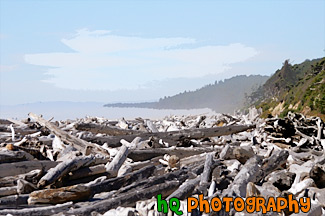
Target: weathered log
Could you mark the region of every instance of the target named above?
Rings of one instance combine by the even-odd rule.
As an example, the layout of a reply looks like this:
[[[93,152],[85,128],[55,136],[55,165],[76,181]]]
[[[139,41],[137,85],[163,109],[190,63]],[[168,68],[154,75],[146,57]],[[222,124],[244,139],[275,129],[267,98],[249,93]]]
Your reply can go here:
[[[290,189],[290,188],[294,181],[294,179],[296,175],[295,173],[287,171],[286,169],[282,170],[278,170],[274,171],[265,177],[265,179],[267,182],[272,184],[277,187],[281,191]]]
[[[78,201],[87,200],[91,198],[92,196],[92,192],[89,186],[84,185],[82,184],[78,184],[80,185],[76,185],[54,189],[46,189],[32,192],[29,196],[28,203],[30,205],[38,203],[46,203],[55,204],[64,203],[70,201]]]
[[[160,164],[159,159],[163,159],[163,156],[157,156],[159,157],[155,157],[149,160],[144,161],[140,161],[129,164],[130,168],[131,166],[132,171],[138,170],[142,168],[147,166],[152,165],[156,166]]]
[[[148,178],[152,175],[155,170],[155,166],[154,167],[153,165],[142,168],[141,169],[125,175],[124,176],[108,179],[96,184],[92,185],[91,188],[92,192],[95,194],[97,193],[109,191],[116,190],[126,185],[128,185],[134,182],[140,181]]]
[[[315,141],[314,137],[309,137],[311,136],[306,135],[300,131],[296,128],[295,127],[296,133],[297,134],[306,139],[311,143],[314,143],[314,139]]]
[[[179,158],[181,159],[182,158],[191,156],[196,155],[207,152],[215,151],[215,149],[211,148],[197,148],[175,147],[171,147],[169,148],[165,148],[145,149],[138,150],[136,149],[131,151],[128,156],[130,158],[134,161],[138,161],[149,160],[155,157],[161,156],[167,154],[171,155],[175,155]]]
[[[152,186],[141,190],[135,189],[126,193],[124,193],[112,198],[96,202],[96,203],[80,208],[74,209],[67,211],[67,214],[84,215],[90,215],[94,211],[100,213],[104,213],[110,209],[115,208],[119,206],[130,206],[134,205],[138,201],[149,199],[161,193],[163,197],[167,197],[169,195],[179,187],[182,182],[177,180],[173,180],[171,181]]]
[[[323,165],[315,164],[310,171],[309,175],[315,182],[318,188],[325,188],[325,165]]]
[[[15,151],[3,150],[4,151],[0,151],[0,163],[8,163],[22,161],[26,161],[33,160],[34,158],[32,155],[24,151],[18,150],[19,151]]]
[[[22,179],[18,179],[17,182],[17,193],[20,194],[28,194],[37,189],[36,185],[33,184],[27,181]]]
[[[201,177],[200,184],[200,185],[204,185],[208,183],[210,181],[211,175],[211,171],[212,171],[214,167],[213,166],[213,158],[215,154],[214,152],[207,154],[206,157],[204,168],[204,170]]]
[[[138,131],[125,129],[121,129],[121,128],[104,125],[97,124],[91,123],[79,123],[75,125],[75,128],[78,130],[85,131],[89,131],[93,133],[101,133],[106,134],[111,136],[128,135],[135,134],[139,134],[142,132]]]
[[[246,187],[249,182],[255,183],[259,181],[265,177],[269,174],[274,170],[282,165],[286,160],[289,154],[286,150],[282,150],[272,154],[271,157],[267,158],[262,164],[262,158],[256,155],[247,161],[240,171],[236,176],[232,184],[229,185],[227,189],[223,191],[223,196],[238,196],[245,197],[246,193]]]
[[[199,164],[204,163],[204,162],[206,158],[206,155],[209,153],[200,153],[202,154],[192,155],[194,156],[185,157],[180,159],[180,165],[181,167],[185,167],[191,165]]]
[[[0,210],[2,209],[9,208],[13,208],[13,207],[17,208],[17,206],[22,205],[27,205],[27,201],[29,197],[29,194],[23,194],[21,195],[13,195],[0,198]]]
[[[109,155],[109,154],[106,150],[99,146],[94,144],[78,138],[66,132],[59,129],[59,128],[37,115],[29,112],[29,116],[42,126],[48,128],[51,132],[57,136],[64,142],[70,145],[71,145],[81,152],[82,152],[86,155],[93,153],[95,154],[100,153],[105,155]]]
[[[95,159],[96,158],[92,155],[88,155],[88,156],[75,157],[74,159],[60,163],[54,168],[49,170],[46,175],[41,178],[37,185],[37,187],[41,188],[52,184],[59,179],[66,175],[71,171],[74,171],[78,169],[83,166],[89,166]]]
[[[208,190],[208,197],[211,198],[214,193],[216,189],[216,182],[213,178],[212,180]]]
[[[10,125],[12,122],[8,119],[0,119],[0,124],[3,125]]]
[[[280,151],[275,152],[268,158],[263,161],[263,165],[262,166],[259,170],[259,175],[257,179],[257,181],[259,181],[265,177],[273,171],[282,166],[286,162],[289,155],[288,151],[284,150],[280,150]]]
[[[53,161],[44,161],[35,160],[31,161],[25,161],[12,163],[8,163],[0,164],[0,178],[8,176],[13,176],[29,172],[36,169],[44,169],[45,171],[50,169],[51,168],[55,167],[55,166],[60,163]]]
[[[17,185],[17,180],[19,179],[23,179],[28,181],[29,182],[33,182],[31,183],[37,184],[37,183],[42,176],[43,172],[42,170],[36,169],[38,170],[33,170],[27,173],[22,174],[14,176],[9,176],[1,178],[0,179],[0,187],[6,187],[13,186]]]
[[[118,189],[114,195],[119,194],[126,193],[131,190],[136,189],[141,190],[141,188],[147,188],[156,185],[174,180],[178,180],[183,182],[187,179],[189,179],[197,177],[198,176],[193,173],[189,171],[192,169],[183,169],[171,172],[160,175],[153,176],[149,178],[148,177],[146,181],[138,181],[131,183],[133,184],[128,184],[122,188]],[[202,170],[196,174],[201,174],[203,170],[203,166],[202,165]]]
[[[23,216],[30,215],[37,216],[41,216],[52,215],[61,212],[67,211],[73,204],[72,202],[67,202],[69,203],[59,204],[54,206],[38,207],[33,208],[15,209],[8,209],[0,210],[0,215],[5,215],[10,214],[8,215]]]
[[[17,194],[17,186],[12,186],[10,187],[4,187],[0,188],[0,197],[12,195]]]
[[[233,182],[229,185],[227,189],[223,191],[223,196],[238,196],[245,197],[246,193],[246,187],[249,182],[256,182],[259,177],[260,164],[262,163],[262,158],[259,156],[254,156],[246,162],[244,166],[242,167],[240,171],[236,176]]]
[[[77,170],[70,173],[67,179],[69,181],[78,179],[87,177],[92,176],[99,174],[105,174],[105,175],[109,173],[106,173],[106,169],[104,164],[101,164],[99,165],[88,167],[81,168]]]
[[[31,129],[27,127],[15,127],[15,132],[19,133],[19,134],[24,136],[27,135],[32,134],[36,132],[38,132],[38,130],[36,129]],[[11,132],[11,131],[10,127],[4,125],[0,125],[0,132]]]
[[[5,119],[9,121],[12,123],[17,125],[21,127],[27,127],[27,124],[26,124],[21,121],[9,118]]]
[[[227,143],[221,151],[219,155],[220,159],[227,160],[231,159],[235,159],[235,156],[233,152],[234,148],[232,147],[228,144]]]
[[[202,178],[201,177],[200,175],[193,179],[190,179],[186,181],[176,190],[170,195],[167,197],[167,201],[168,200],[172,198],[177,198],[182,200],[186,198],[191,195],[195,188],[200,182]]]
[[[217,127],[211,128],[193,129],[189,129],[177,131],[164,132],[150,133],[145,133],[130,135],[117,136],[109,137],[89,137],[84,139],[88,141],[95,142],[101,144],[108,143],[108,147],[116,147],[121,146],[120,141],[121,139],[125,139],[125,140],[130,142],[137,136],[144,140],[151,138],[149,137],[154,137],[158,139],[162,139],[163,141],[168,143],[171,145],[175,145],[175,143],[185,141],[183,140],[198,139],[202,139],[212,137],[232,134],[237,133],[251,129],[255,127],[255,125],[233,125],[229,126]]]
[[[316,186],[314,180],[310,178],[307,178],[297,183],[295,181],[291,186],[291,187],[288,191],[288,192],[294,194],[292,195],[296,195],[309,187],[313,187]]]
[[[119,150],[119,151],[115,156],[112,161],[107,163],[105,167],[106,167],[106,171],[113,177],[117,176],[118,172],[118,171],[122,165],[125,161],[129,153],[129,147],[125,145],[122,145]]]
[[[152,121],[148,120],[146,120],[146,124],[149,129],[152,133],[155,133],[160,132],[158,130]]]
[[[316,139],[320,141],[322,136],[322,132],[323,126],[322,121],[318,116],[317,122],[316,120],[317,130],[317,135]]]
[[[6,187],[15,186],[17,182],[18,178],[17,176],[9,176],[1,178],[0,179],[0,187]]]
[[[39,160],[44,160],[48,159],[48,155],[46,155],[45,150],[45,146],[43,145],[39,147],[25,147],[17,145],[17,147],[18,149],[30,154],[31,155],[35,158]]]
[[[249,147],[250,148],[244,147],[242,147],[238,146],[240,147],[235,147],[233,151],[233,153],[235,157],[235,159],[237,159],[241,164],[245,164],[249,158],[253,157],[255,155],[253,149]]]

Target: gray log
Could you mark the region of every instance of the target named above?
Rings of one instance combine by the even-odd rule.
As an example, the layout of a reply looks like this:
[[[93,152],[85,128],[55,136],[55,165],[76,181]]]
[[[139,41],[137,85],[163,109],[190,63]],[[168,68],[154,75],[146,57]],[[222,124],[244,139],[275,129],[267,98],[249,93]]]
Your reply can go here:
[[[206,157],[204,168],[204,170],[201,177],[200,184],[200,185],[204,185],[208,183],[210,180],[211,175],[211,171],[212,171],[214,167],[212,167],[213,165],[213,158],[215,154],[214,152],[207,154]]]
[[[0,164],[3,163],[9,163],[13,162],[24,161],[32,160],[35,158],[32,155],[24,151],[19,150],[17,151],[3,150],[5,151],[0,151]]]
[[[240,171],[236,176],[233,182],[229,185],[227,189],[222,192],[224,193],[222,193],[224,197],[231,197],[236,196],[245,197],[246,195],[246,187],[249,182],[253,182],[254,183],[260,178],[259,175],[260,166],[262,162],[262,158],[261,157],[256,155],[247,161],[243,166]]]
[[[17,194],[17,186],[14,186],[10,187],[4,187],[0,188],[0,197],[6,196],[13,195]]]
[[[104,125],[97,124],[91,123],[79,123],[75,125],[75,128],[78,130],[85,131],[89,131],[96,134],[99,133],[103,133],[111,136],[126,135],[136,134],[140,134],[141,132],[133,130],[121,129],[121,128]]]
[[[95,160],[95,157],[91,155],[87,156],[85,156],[77,157],[71,160],[63,162],[59,164],[54,168],[49,170],[46,175],[41,178],[37,185],[37,187],[42,188],[48,185],[52,184],[59,179],[66,175],[71,171],[74,171],[80,168],[80,167],[89,165],[91,162]]]
[[[17,208],[17,206],[22,205],[27,205],[27,201],[29,197],[29,194],[23,194],[21,195],[13,195],[0,198],[0,209],[10,208],[14,207]]]
[[[167,201],[168,200],[172,198],[177,198],[181,200],[185,199],[186,198],[191,195],[195,188],[200,182],[201,178],[201,176],[197,176],[196,178],[185,181],[181,186],[170,195],[167,197]]]
[[[176,155],[179,159],[207,152],[215,151],[215,149],[211,148],[203,148],[195,147],[197,148],[177,147],[172,147],[170,148],[161,148],[149,149],[133,150],[129,153],[128,157],[132,159],[134,161],[138,161],[149,160],[155,157],[162,156],[166,154],[172,155]]]
[[[92,196],[92,192],[89,186],[87,186],[82,184],[78,184],[80,185],[76,185],[54,189],[46,189],[32,192],[29,196],[28,203],[29,205],[39,203],[55,204],[64,203],[70,201],[78,201],[87,200],[91,198]]]
[[[97,202],[86,206],[81,208],[73,209],[67,212],[67,214],[82,215],[90,215],[94,211],[100,213],[104,213],[110,209],[115,208],[119,206],[130,206],[134,205],[138,201],[150,199],[154,196],[160,194],[164,197],[169,195],[179,187],[182,182],[177,180],[174,180],[166,182],[143,189],[136,189],[131,191],[127,193],[121,194],[115,197]]]
[[[22,179],[18,179],[17,182],[17,193],[20,194],[28,194],[37,189],[36,185],[33,184],[27,181]]]
[[[234,134],[254,128],[255,128],[255,125],[232,125],[228,126],[209,128],[196,129],[198,128],[177,131],[165,132],[149,133],[145,133],[129,135],[118,136],[108,137],[96,137],[84,138],[89,141],[94,142],[101,144],[108,143],[108,147],[116,147],[121,146],[120,141],[121,139],[125,139],[127,141],[131,142],[134,138],[139,137],[144,140],[151,138],[149,137],[154,137],[158,139],[162,139],[163,141],[167,142],[171,145],[185,140],[196,139],[201,139],[218,136]]]
[[[99,174],[104,174],[106,173],[106,169],[104,164],[100,164],[100,165],[93,166],[91,167],[87,167],[81,168],[77,170],[72,172],[70,176],[69,174],[67,181],[68,179],[69,181],[78,179],[87,177],[92,176]]]
[[[36,169],[42,169],[47,170],[56,166],[60,162],[50,161],[35,160],[31,161],[25,161],[12,163],[8,163],[0,164],[0,177],[13,176],[29,172]]]
[[[129,149],[126,145],[122,145],[118,152],[115,156],[112,161],[107,163],[105,167],[106,167],[106,171],[113,177],[117,176],[119,170],[122,165],[125,161],[129,153]]]
[[[109,153],[104,149],[99,146],[95,145],[84,140],[78,138],[66,132],[59,129],[59,128],[37,115],[29,112],[29,116],[42,126],[47,128],[48,129],[54,134],[59,137],[62,141],[70,145],[71,145],[81,152],[82,152],[86,155],[93,153],[95,154],[100,153],[105,155],[109,155]]]
[[[139,170],[127,174],[123,176],[109,179],[103,181],[98,183],[91,186],[91,189],[94,194],[102,192],[105,192],[119,189],[124,186],[127,185],[132,184],[132,183],[146,179],[150,177],[156,169],[155,166],[151,165],[143,168]]]
[[[69,203],[59,204],[54,206],[38,207],[33,208],[17,209],[8,209],[0,210],[0,215],[5,215],[9,214],[17,216],[24,216],[28,215],[39,216],[52,215],[61,212],[67,211],[73,204],[72,202],[67,202]]]

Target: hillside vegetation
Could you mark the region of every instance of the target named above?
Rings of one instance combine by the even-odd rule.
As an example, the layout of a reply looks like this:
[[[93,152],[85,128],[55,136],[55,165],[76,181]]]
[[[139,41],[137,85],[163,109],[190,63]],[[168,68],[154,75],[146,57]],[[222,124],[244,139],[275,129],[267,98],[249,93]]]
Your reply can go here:
[[[209,108],[217,112],[229,113],[233,113],[234,111],[243,107],[245,103],[245,98],[262,85],[268,78],[268,76],[254,75],[249,76],[241,75],[222,81],[217,81],[213,84],[207,85],[201,88],[194,91],[188,91],[171,96],[162,98],[157,102],[135,103],[123,103],[107,104],[104,106],[111,107],[139,107],[144,108],[167,109],[188,109],[205,108]]]
[[[265,84],[252,93],[248,98],[249,103],[254,105],[263,109],[263,116],[274,115],[285,116],[289,111],[296,112],[300,112],[306,115],[312,115],[319,116],[323,119],[325,119],[325,58],[320,58],[322,59],[307,60],[300,64],[290,64],[289,59],[285,61],[281,69],[276,71],[275,74],[268,79]]]

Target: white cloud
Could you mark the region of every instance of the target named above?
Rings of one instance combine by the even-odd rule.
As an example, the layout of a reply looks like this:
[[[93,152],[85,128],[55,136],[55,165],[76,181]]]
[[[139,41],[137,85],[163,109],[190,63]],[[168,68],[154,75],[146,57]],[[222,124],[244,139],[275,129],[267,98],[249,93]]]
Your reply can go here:
[[[187,77],[185,78],[201,77],[210,74],[216,74],[221,73],[232,67],[231,64],[245,61],[250,58],[258,54],[257,50],[239,43],[222,46],[198,46],[196,39],[186,38],[147,38],[119,36],[111,34],[109,31],[89,31],[85,29],[77,31],[74,36],[68,39],[62,39],[62,43],[73,50],[73,52],[67,53],[47,53],[31,54],[25,55],[25,61],[30,64],[52,67],[48,71],[50,78],[44,81],[52,83],[58,87],[72,89],[108,90],[127,89],[134,89],[145,86],[148,82],[170,78]]]

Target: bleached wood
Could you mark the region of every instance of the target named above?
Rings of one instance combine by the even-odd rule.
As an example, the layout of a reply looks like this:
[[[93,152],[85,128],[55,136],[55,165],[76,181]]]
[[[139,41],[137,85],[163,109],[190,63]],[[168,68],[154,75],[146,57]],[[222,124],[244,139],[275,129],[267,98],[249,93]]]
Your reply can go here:
[[[92,197],[92,193],[89,186],[87,186],[83,184],[78,184],[80,185],[76,185],[54,189],[46,189],[32,192],[29,197],[28,202],[29,205],[40,203],[55,204],[64,203],[70,201],[76,201],[87,200],[91,198]]]
[[[34,159],[34,157],[30,154],[24,151],[20,150],[16,151],[4,150],[2,151],[0,151],[0,164],[3,163],[8,163],[13,162],[24,161],[28,160],[29,161]]]
[[[26,161],[10,163],[6,163],[0,164],[0,178],[2,177],[19,175],[20,174],[27,173],[33,170],[38,169],[42,169],[47,170],[56,166],[59,162],[52,161],[38,160],[35,160],[31,161]]]
[[[141,132],[133,130],[123,129],[116,127],[104,125],[97,124],[91,123],[79,123],[75,125],[75,128],[78,130],[85,131],[89,131],[96,134],[97,133],[101,133],[113,136],[124,135],[137,134],[141,133]]]
[[[215,168],[211,165],[213,165],[213,158],[215,154],[214,152],[207,154],[206,157],[204,168],[204,170],[201,177],[200,184],[200,185],[204,185],[208,183],[210,180],[212,169]]]
[[[17,193],[20,194],[28,194],[37,189],[36,185],[33,184],[27,181],[22,179],[18,179],[17,182]]]
[[[0,210],[0,215],[6,215],[8,214],[18,216],[27,216],[25,215],[41,216],[52,215],[57,213],[66,211],[74,204],[71,202],[67,202],[69,203],[59,204],[54,206],[38,207],[31,208],[17,209],[8,209]]]
[[[97,154],[97,153],[109,155],[109,154],[106,150],[99,146],[94,144],[78,138],[66,132],[61,130],[53,124],[52,124],[41,117],[33,113],[29,113],[29,116],[42,126],[47,128],[48,129],[54,134],[60,138],[61,140],[70,145],[71,145],[86,155],[90,154],[91,153]]]
[[[198,147],[194,148],[178,147],[172,147],[168,148],[161,148],[149,149],[145,149],[137,150],[139,149],[131,150],[128,157],[135,161],[137,161],[150,160],[150,159],[158,156],[162,156],[166,154],[172,155],[176,155],[178,158],[182,159],[182,158],[200,154],[202,153],[215,151],[215,149],[211,148],[203,148]]]
[[[0,197],[12,195],[17,194],[17,186],[12,186],[10,187],[1,187],[0,190]]]
[[[76,157],[71,160],[65,161],[59,164],[55,167],[49,170],[46,175],[41,178],[37,185],[40,188],[53,184],[56,181],[64,176],[66,176],[69,172],[77,170],[82,167],[96,164],[96,160],[96,159],[97,158],[92,155],[87,155],[89,156],[84,156]],[[106,161],[98,160],[97,162],[104,162]]]
[[[254,125],[232,125],[228,126],[209,128],[204,128],[196,129],[198,128],[175,131],[165,132],[149,133],[145,133],[129,135],[118,136],[108,137],[91,137],[85,138],[86,140],[102,144],[107,143],[109,147],[116,147],[121,146],[120,141],[121,139],[125,139],[126,141],[131,142],[135,137],[139,136],[143,140],[149,139],[150,137],[154,137],[158,139],[162,139],[163,141],[168,143],[171,145],[175,145],[179,142],[186,140],[195,139],[202,139],[212,137],[232,134],[237,133],[251,129],[256,127]]]
[[[120,148],[119,152],[115,156],[112,161],[107,163],[105,167],[106,167],[106,171],[112,176],[117,176],[118,171],[122,165],[125,161],[129,153],[129,147],[125,146],[127,145],[122,145]]]

